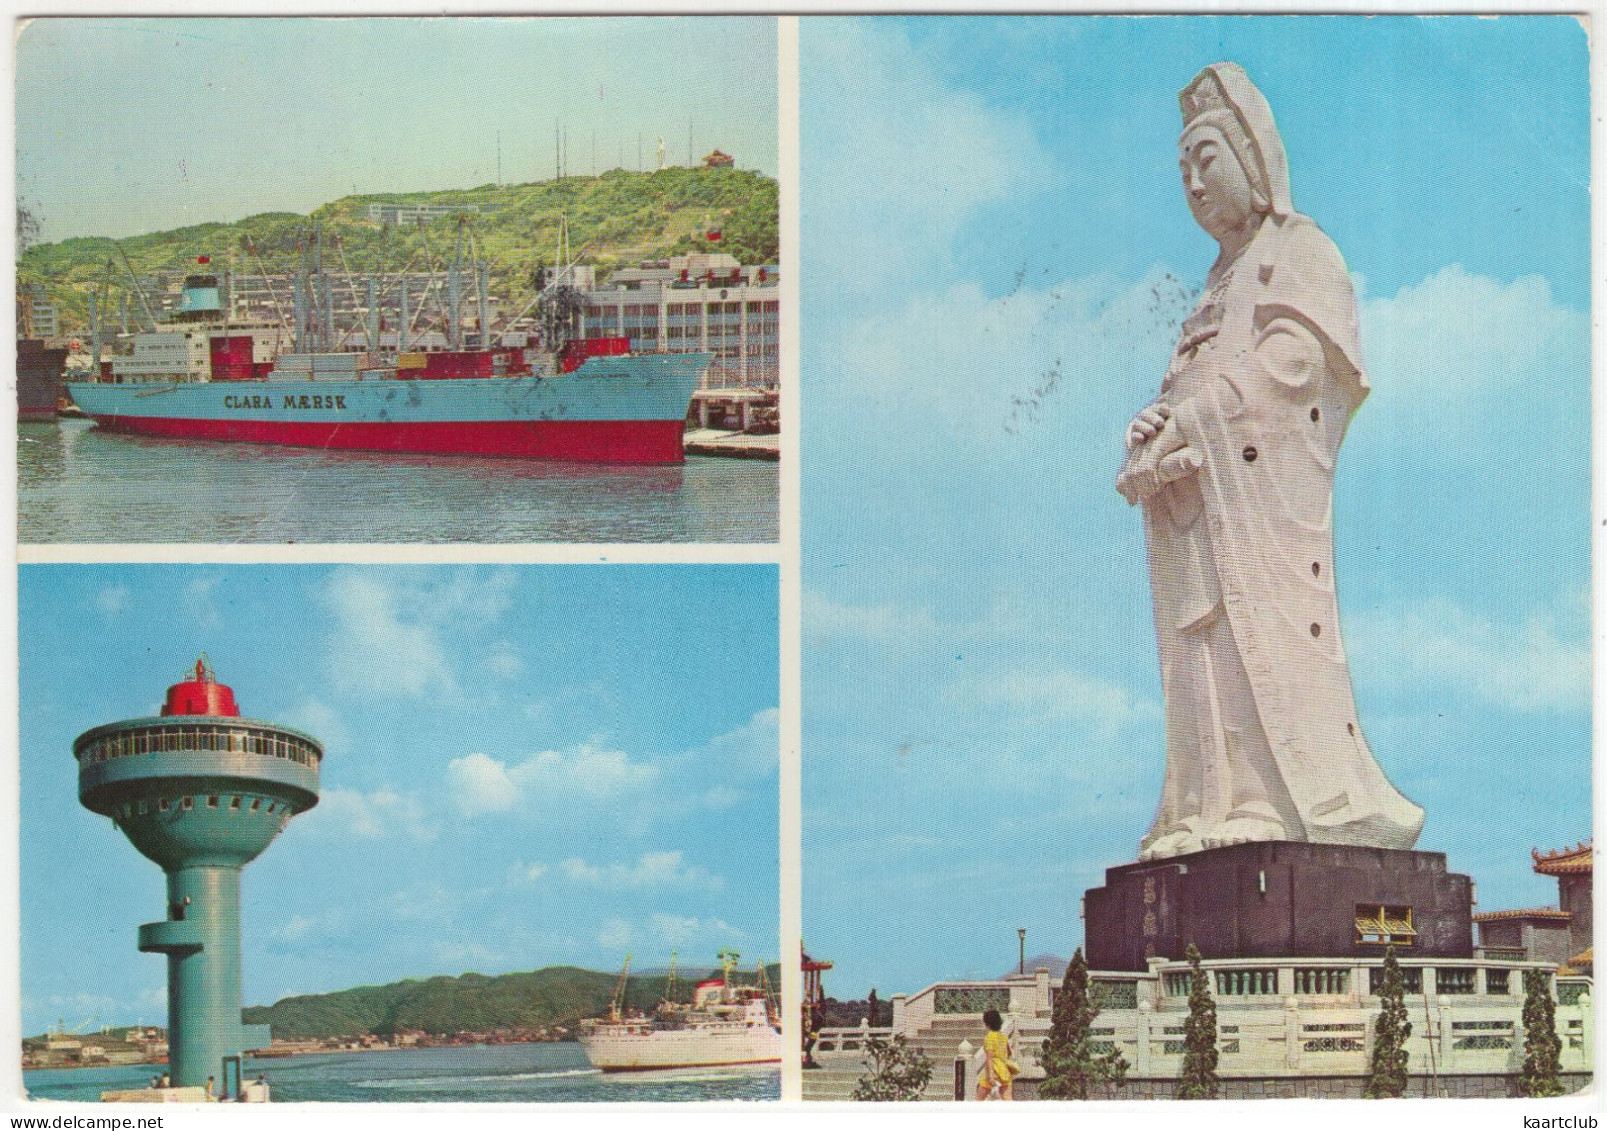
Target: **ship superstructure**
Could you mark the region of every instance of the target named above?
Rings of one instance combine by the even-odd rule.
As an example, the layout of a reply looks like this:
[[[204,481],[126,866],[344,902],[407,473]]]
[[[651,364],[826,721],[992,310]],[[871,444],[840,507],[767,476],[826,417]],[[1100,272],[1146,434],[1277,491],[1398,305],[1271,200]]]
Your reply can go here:
[[[762,962],[754,984],[738,985],[732,977],[739,955],[731,951],[722,951],[720,975],[696,982],[691,1003],[670,1001],[675,974],[673,964],[665,998],[651,1014],[632,1014],[625,1006],[625,989],[628,983],[629,957],[606,1017],[581,1022],[578,1039],[592,1065],[605,1072],[615,1072],[776,1063],[781,1061],[781,1035],[774,1002],[765,982]]]

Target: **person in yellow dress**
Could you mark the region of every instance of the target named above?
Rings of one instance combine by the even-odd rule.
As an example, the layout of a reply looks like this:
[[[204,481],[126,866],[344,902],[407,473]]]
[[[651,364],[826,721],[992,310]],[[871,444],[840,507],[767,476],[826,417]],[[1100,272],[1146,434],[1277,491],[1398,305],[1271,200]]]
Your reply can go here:
[[[1012,1059],[1009,1039],[1002,1031],[1002,1017],[997,1009],[988,1009],[982,1017],[988,1030],[983,1043],[985,1063],[978,1080],[976,1097],[978,1101],[994,1100],[1013,1101],[1013,1080],[1021,1071]]]

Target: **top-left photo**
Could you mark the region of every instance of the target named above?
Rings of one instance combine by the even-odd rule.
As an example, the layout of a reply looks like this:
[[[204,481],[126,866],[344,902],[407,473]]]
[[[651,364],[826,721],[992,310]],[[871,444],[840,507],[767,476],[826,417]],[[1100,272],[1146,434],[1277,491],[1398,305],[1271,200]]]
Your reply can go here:
[[[20,543],[768,543],[777,541],[782,390],[782,256],[779,209],[778,38],[775,18],[38,18],[15,30],[16,92],[18,531]]]

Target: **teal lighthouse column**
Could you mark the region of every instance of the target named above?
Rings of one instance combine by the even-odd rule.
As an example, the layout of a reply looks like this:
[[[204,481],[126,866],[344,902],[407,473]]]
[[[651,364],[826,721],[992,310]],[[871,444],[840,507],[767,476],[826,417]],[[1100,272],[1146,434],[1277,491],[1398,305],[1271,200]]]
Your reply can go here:
[[[209,1076],[223,1081],[223,1058],[268,1045],[267,1027],[242,1024],[240,909],[241,870],[270,844],[293,816],[317,804],[322,745],[311,736],[282,725],[242,717],[230,688],[217,682],[204,654],[185,679],[169,688],[160,716],[129,719],[92,728],[74,740],[82,805],[111,819],[141,853],[162,867],[168,880],[166,917],[139,927],[139,950],[168,956],[170,1075],[175,1086],[203,1086]]]

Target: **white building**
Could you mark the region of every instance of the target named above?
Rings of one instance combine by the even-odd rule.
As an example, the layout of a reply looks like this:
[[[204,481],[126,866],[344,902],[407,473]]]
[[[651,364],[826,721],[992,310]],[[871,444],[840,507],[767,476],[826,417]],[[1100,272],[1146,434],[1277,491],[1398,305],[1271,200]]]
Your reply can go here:
[[[715,358],[702,387],[710,389],[776,389],[779,381],[779,271],[775,265],[743,266],[731,254],[689,254],[614,271],[605,285],[585,291],[583,337],[621,336],[630,338],[633,352],[710,352]]]
[[[29,284],[26,289],[23,336],[45,339],[57,338],[60,334],[60,326],[57,309],[49,297],[45,286],[38,284]]]
[[[1380,1006],[1380,959],[1345,957],[1205,960],[1217,1011],[1218,1073],[1225,1098],[1286,1097],[1359,1098],[1366,1079]],[[1565,1085],[1572,1091],[1588,1083],[1594,1061],[1590,976],[1557,974],[1554,962],[1480,956],[1470,959],[1402,958],[1407,1012],[1414,1029],[1407,1042],[1410,1096],[1496,1097],[1508,1095],[1524,1057],[1524,972],[1537,971],[1546,977],[1555,1008]],[[960,1072],[960,1094],[970,1099],[977,1079],[973,1054],[984,1038],[983,1011],[997,1008],[1012,1036],[1014,1059],[1024,1068],[1016,1098],[1030,1098],[1044,1073],[1038,1062],[1059,988],[1042,967],[1032,973],[993,980],[937,983],[909,996],[892,996],[892,1027],[820,1029],[814,1055],[824,1071],[804,1073],[804,1099],[844,1099],[863,1068],[865,1041],[900,1034],[936,1068],[923,1099],[952,1099]],[[1092,972],[1089,988],[1101,1008],[1093,1023],[1095,1051],[1120,1050],[1128,1065],[1128,1081],[1121,1089],[1108,1089],[1096,1098],[1171,1099],[1183,1064],[1191,973],[1186,962],[1155,958],[1144,972]]]
[[[371,222],[397,224],[415,223],[420,220],[427,221],[460,214],[479,214],[479,205],[436,203],[404,203],[371,203],[368,208],[368,218]]]

